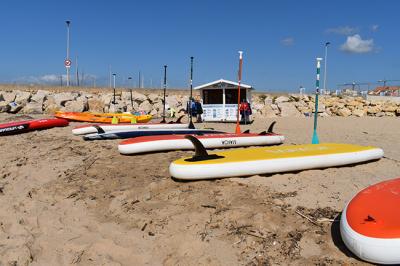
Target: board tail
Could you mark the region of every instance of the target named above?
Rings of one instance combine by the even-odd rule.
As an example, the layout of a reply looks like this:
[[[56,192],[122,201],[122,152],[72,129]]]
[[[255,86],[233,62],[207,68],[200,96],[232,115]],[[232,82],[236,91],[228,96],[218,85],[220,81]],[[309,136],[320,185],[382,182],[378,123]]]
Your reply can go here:
[[[194,162],[198,161],[211,160],[215,159],[224,158],[224,156],[220,156],[216,154],[208,154],[205,148],[201,142],[195,137],[190,135],[186,135],[185,138],[191,141],[194,146],[195,150],[195,154],[192,158],[186,159],[185,160],[185,161]]]

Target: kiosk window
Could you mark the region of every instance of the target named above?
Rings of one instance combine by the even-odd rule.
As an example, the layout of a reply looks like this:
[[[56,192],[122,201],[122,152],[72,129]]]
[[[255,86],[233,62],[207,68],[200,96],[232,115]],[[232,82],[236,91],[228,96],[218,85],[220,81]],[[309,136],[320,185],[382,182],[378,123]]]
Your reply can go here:
[[[238,100],[238,90],[236,89],[227,89],[225,90],[226,100],[225,98],[226,104],[237,104]],[[246,100],[246,89],[241,89],[240,95],[241,101]]]
[[[223,102],[223,94],[222,90],[219,90],[212,89],[208,90],[203,90],[203,104],[222,104]]]

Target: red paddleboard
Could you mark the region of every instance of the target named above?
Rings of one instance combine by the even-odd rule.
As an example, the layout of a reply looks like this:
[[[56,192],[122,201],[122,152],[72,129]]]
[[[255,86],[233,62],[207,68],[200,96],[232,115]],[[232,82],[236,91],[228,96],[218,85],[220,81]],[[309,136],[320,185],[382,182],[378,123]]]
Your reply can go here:
[[[3,135],[8,135],[22,133],[34,130],[46,129],[54,127],[59,127],[68,126],[68,120],[62,119],[37,119],[35,120],[29,120],[14,122],[0,124],[0,136]]]
[[[375,263],[394,264],[400,263],[400,178],[382,182],[371,186],[359,192],[348,204],[343,212],[341,220],[341,234],[344,242],[349,249],[361,259]]]
[[[158,135],[154,136],[143,136],[129,139],[121,142],[118,147],[121,154],[132,154],[150,152],[173,150],[177,150],[194,149],[194,147],[190,140],[186,139],[184,135]],[[226,148],[248,146],[270,145],[283,143],[284,139],[283,135],[272,133],[266,133],[265,132],[258,134],[246,133],[236,134],[232,133],[216,134],[194,135],[203,145],[206,148]]]

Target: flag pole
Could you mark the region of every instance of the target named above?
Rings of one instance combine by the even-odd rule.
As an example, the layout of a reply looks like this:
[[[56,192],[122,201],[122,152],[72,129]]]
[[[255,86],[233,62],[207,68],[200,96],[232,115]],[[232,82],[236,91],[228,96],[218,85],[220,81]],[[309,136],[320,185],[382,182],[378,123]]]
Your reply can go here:
[[[241,51],[239,51],[239,63],[238,80],[238,97],[237,114],[237,120],[235,133],[238,134],[242,133],[241,132],[239,120],[240,116],[240,87],[241,83],[242,73],[243,52]]]
[[[314,127],[312,139],[312,144],[319,144],[319,139],[317,133],[317,127],[318,109],[318,104],[319,90],[320,72],[320,64],[322,60],[322,58],[316,58],[317,64],[316,83],[316,90],[315,94],[316,94],[315,98],[315,102],[314,121]]]

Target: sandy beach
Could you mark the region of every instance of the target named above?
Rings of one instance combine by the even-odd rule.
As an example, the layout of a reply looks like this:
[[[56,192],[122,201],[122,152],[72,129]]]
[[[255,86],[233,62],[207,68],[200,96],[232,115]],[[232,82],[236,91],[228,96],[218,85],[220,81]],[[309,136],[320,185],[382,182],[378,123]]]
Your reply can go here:
[[[241,178],[230,178],[211,181],[181,182],[171,179],[168,170],[170,162],[183,156],[190,155],[192,151],[177,151],[131,156],[120,155],[117,149],[118,140],[84,142],[82,138],[71,134],[72,127],[80,123],[72,123],[67,127],[0,137],[0,265],[289,265],[362,265],[367,264],[352,256],[340,240],[337,220],[346,202],[358,191],[371,184],[400,176],[400,123],[397,117],[328,117],[319,119],[319,137],[321,142],[334,142],[376,146],[384,150],[385,156],[382,160],[352,166]],[[285,134],[287,144],[311,143],[313,119],[309,118],[288,118],[278,117],[275,132]],[[273,119],[258,119],[251,125],[241,127],[256,132],[265,130]],[[0,114],[0,122],[46,117],[43,115],[20,115]],[[205,123],[196,126],[233,131],[235,124]]]

